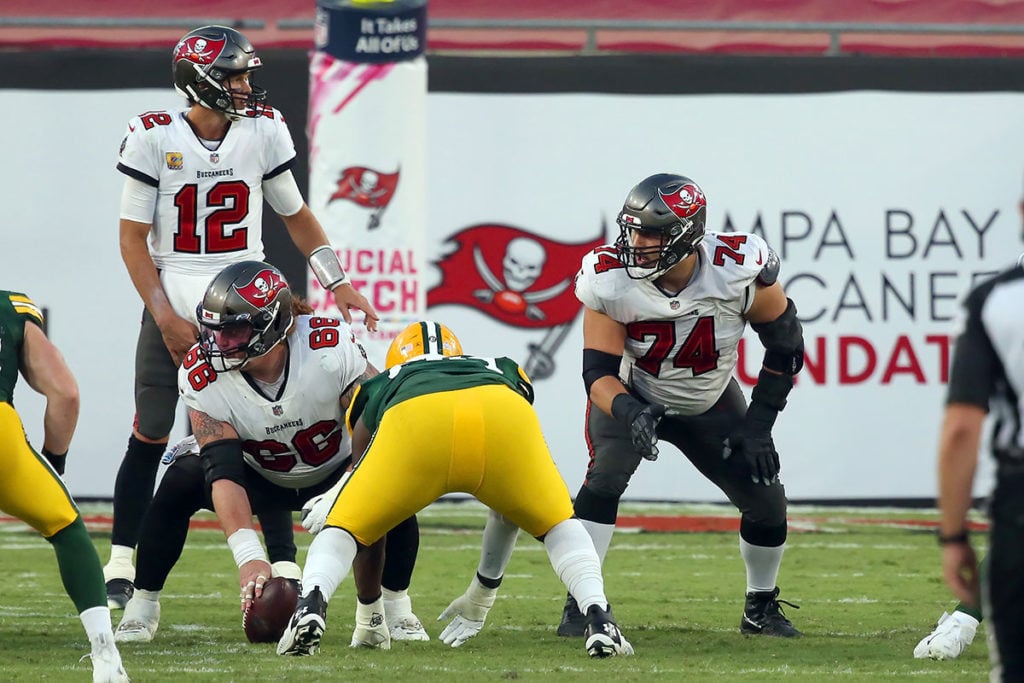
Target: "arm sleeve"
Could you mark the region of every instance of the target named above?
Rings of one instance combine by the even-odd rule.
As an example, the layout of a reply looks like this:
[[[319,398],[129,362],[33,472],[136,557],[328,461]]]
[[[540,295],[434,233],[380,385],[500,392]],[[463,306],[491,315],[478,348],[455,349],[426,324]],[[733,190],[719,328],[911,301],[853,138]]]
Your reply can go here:
[[[120,212],[120,218],[142,223],[153,224],[158,196],[158,188],[128,175],[125,179],[121,197]]]
[[[303,206],[304,200],[291,171],[286,171],[263,181],[263,190],[266,200],[279,216],[291,216],[297,213]]]

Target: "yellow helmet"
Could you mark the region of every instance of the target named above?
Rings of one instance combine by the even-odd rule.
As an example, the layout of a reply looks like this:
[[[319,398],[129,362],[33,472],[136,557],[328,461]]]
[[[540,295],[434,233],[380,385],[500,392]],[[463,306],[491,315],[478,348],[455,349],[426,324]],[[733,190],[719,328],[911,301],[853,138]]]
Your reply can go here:
[[[458,356],[464,354],[461,345],[458,339],[448,327],[442,324],[430,321],[422,321],[411,324],[394,338],[387,352],[385,362],[385,370],[419,356],[426,355]]]

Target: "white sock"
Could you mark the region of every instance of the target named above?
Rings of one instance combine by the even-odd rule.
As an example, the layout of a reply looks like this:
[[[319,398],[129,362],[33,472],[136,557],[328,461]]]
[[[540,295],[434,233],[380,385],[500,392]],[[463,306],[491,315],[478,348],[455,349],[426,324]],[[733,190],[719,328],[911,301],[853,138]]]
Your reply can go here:
[[[955,610],[951,615],[951,618],[959,623],[968,625],[977,628],[980,624],[979,620],[968,614],[959,610]]]
[[[349,572],[357,551],[356,542],[350,534],[336,527],[327,527],[316,535],[310,546],[303,571],[302,596],[306,597],[315,587],[319,588],[325,600],[329,602],[333,594]]]
[[[593,605],[597,605],[604,609],[608,609],[608,601],[605,595],[600,562],[585,528],[578,519],[569,519],[555,526],[545,537],[544,543],[551,563],[556,573],[576,600],[583,615]]]
[[[393,591],[389,589],[382,587],[382,599],[388,602],[393,602],[408,597],[408,593],[407,590]]]
[[[134,582],[135,576],[135,569],[133,563],[134,548],[120,545],[111,545],[110,560],[103,568],[104,580],[109,581],[113,579],[125,579]]]
[[[616,525],[595,522],[587,520],[578,520],[581,522],[591,538],[600,562],[602,565],[607,554],[614,531]]]
[[[153,591],[141,589],[136,589],[133,595],[133,598],[139,598],[140,600],[144,600],[152,602],[159,602],[159,599],[161,592],[160,590]]]
[[[744,561],[746,569],[746,592],[758,592],[773,591],[777,584],[778,574],[786,544],[774,547],[769,547],[752,545],[740,537],[739,541],[740,553]]]
[[[113,636],[111,621],[110,610],[105,605],[89,608],[80,613],[80,619],[91,642],[98,637],[105,635]]]

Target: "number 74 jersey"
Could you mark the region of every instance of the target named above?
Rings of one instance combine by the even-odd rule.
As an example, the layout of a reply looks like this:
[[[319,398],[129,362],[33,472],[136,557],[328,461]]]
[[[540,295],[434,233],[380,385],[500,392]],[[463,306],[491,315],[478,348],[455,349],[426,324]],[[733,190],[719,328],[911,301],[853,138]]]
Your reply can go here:
[[[158,190],[155,216],[142,221],[153,224],[148,240],[150,253],[158,269],[175,273],[210,276],[229,264],[243,260],[263,260],[262,217],[264,198],[262,187],[264,181],[290,169],[295,157],[294,143],[279,111],[268,108],[264,115],[232,122],[225,137],[215,150],[208,149],[198,137],[185,118],[186,111],[153,111],[131,118],[120,148],[117,170]]]
[[[738,345],[746,325],[744,315],[752,304],[758,276],[772,253],[765,241],[755,234],[708,232],[696,248],[697,265],[690,281],[679,293],[665,292],[652,281],[630,279],[613,246],[599,247],[585,256],[575,282],[576,297],[587,307],[608,316],[626,327],[626,339],[620,379],[644,400],[665,404],[683,415],[696,415],[704,412],[718,400],[728,384],[738,359]]]

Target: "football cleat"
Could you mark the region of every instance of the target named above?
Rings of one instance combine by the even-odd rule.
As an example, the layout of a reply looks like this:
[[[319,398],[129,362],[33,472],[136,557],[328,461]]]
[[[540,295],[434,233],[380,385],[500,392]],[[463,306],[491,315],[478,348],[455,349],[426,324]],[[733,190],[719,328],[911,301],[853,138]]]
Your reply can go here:
[[[414,615],[407,616],[395,619],[387,618],[388,629],[392,641],[430,641],[429,635],[418,618]]]
[[[918,643],[913,652],[915,658],[929,658],[937,660],[954,659],[960,656],[973,641],[980,621],[961,611],[955,611],[951,614],[944,612],[935,629],[927,636]]]
[[[326,619],[327,603],[317,585],[307,596],[299,598],[296,609],[277,646],[277,655],[308,656],[314,654],[318,648],[326,627]]]
[[[152,641],[158,628],[160,616],[160,602],[151,600],[145,600],[135,595],[126,605],[123,617],[114,633],[114,640],[119,643],[124,642],[148,642]]]
[[[412,611],[410,597],[406,594],[389,600],[386,596],[391,592],[386,592],[383,600],[384,610],[387,626],[392,641],[429,641],[430,637],[420,621]]]
[[[777,600],[780,590],[777,586],[771,591],[764,591],[750,592],[746,594],[745,608],[740,627],[741,633],[748,635],[763,635],[779,637],[801,637],[803,634],[793,626],[789,619],[785,616],[781,607],[782,603],[799,610],[799,606],[784,600]]]
[[[612,616],[610,608],[606,611],[595,604],[588,609],[584,634],[586,651],[590,657],[603,658],[614,656],[626,656],[635,654],[633,648],[617,626]]]
[[[124,669],[120,655],[114,643],[109,634],[102,634],[91,639],[92,652],[89,656],[92,662],[94,683],[129,683],[129,678]]]
[[[131,580],[120,578],[115,578],[106,582],[107,600],[107,605],[109,609],[114,610],[124,609],[127,604],[134,594],[134,586]]]
[[[368,605],[357,601],[357,606],[355,622],[355,626],[350,644],[351,648],[367,648],[388,650],[391,646],[391,638],[385,615],[382,598],[378,598],[375,602]]]
[[[575,599],[571,594],[567,594],[561,621],[557,629],[557,635],[564,637],[583,637],[586,627],[586,618],[581,612]]]

